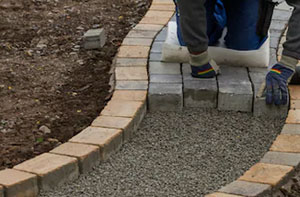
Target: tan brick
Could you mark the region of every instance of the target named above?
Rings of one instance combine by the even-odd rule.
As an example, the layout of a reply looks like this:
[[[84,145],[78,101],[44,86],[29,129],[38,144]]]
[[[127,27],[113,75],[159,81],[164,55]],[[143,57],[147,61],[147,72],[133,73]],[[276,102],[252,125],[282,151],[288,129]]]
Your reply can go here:
[[[156,16],[158,17],[145,17],[139,22],[142,24],[154,24],[165,25],[169,22],[170,18],[166,17],[162,17]]]
[[[158,31],[152,31],[154,30],[149,31],[141,30],[131,30],[126,37],[129,38],[147,38],[153,40],[153,38],[157,35]]]
[[[145,17],[159,17],[168,18],[170,19],[174,14],[174,12],[172,11],[162,11],[164,12],[160,11],[150,10],[146,13]]]
[[[143,104],[143,102],[137,101],[133,101],[115,100],[111,100],[106,107],[102,110],[101,115],[108,116],[128,117],[134,117]]]
[[[290,97],[291,100],[300,100],[300,86],[298,85],[289,85]]]
[[[291,124],[300,124],[300,110],[289,110],[288,116],[286,120],[286,123]]]
[[[204,196],[206,197],[242,197],[240,195],[236,195],[230,194],[222,193],[216,192],[218,193],[214,193],[206,195]]]
[[[3,186],[0,185],[0,197],[4,197],[4,190]]]
[[[291,103],[290,109],[293,110],[300,109],[300,100],[292,100],[290,101]]]
[[[93,166],[97,165],[99,163],[100,159],[100,151],[98,146],[87,145],[85,144],[71,143],[67,142],[50,151],[52,153],[69,156],[74,157],[76,157],[79,161],[79,168],[81,173],[85,173],[91,170]]]
[[[257,163],[248,170],[243,176],[239,178],[239,180],[253,182],[267,184],[271,184],[269,185],[275,186],[281,183],[282,183],[283,179],[287,177],[288,173],[290,173],[293,169],[293,167],[280,165],[270,164],[261,163]]]
[[[147,97],[147,91],[139,90],[116,90],[113,95],[112,98],[112,100],[119,100],[136,101],[145,101]]]
[[[119,67],[147,67],[148,62],[147,62],[148,60],[147,59],[143,59],[129,58],[117,58],[116,61],[116,66]]]
[[[116,75],[116,80],[119,81],[125,81],[132,80],[143,81],[148,80],[148,76],[147,69],[142,67],[117,67],[115,71]]]
[[[175,11],[175,5],[166,5],[152,4],[150,8],[148,9],[151,10],[166,11]]]
[[[174,5],[174,2],[171,0],[153,0],[152,3],[153,4],[169,4]]]
[[[279,135],[273,143],[273,144],[270,149],[271,151],[286,152],[296,153],[300,153],[300,135],[288,135],[282,134],[284,135]]]
[[[0,185],[3,185],[5,188],[6,197],[32,197],[37,196],[39,191],[38,186],[37,177],[36,175],[12,169],[8,169],[0,171]],[[1,192],[1,187],[0,189],[0,194]]]
[[[165,25],[160,25],[148,24],[138,24],[132,29],[137,30],[153,31],[157,32],[160,31],[164,26]]]
[[[123,41],[122,45],[125,46],[146,46],[150,47],[152,45],[152,41],[154,40],[147,38],[134,38],[126,37]]]
[[[122,143],[122,131],[119,129],[100,128],[98,127],[87,127],[87,128],[69,140],[69,142],[78,143],[88,144],[92,145],[96,145],[100,147],[100,156],[101,160],[106,160],[109,156],[112,153],[116,151],[121,147]]]
[[[148,54],[149,54],[150,47],[142,46],[121,46],[119,49],[118,57],[125,58],[148,58]]]
[[[38,156],[32,159],[26,161],[14,167],[15,169],[35,174],[39,176],[38,180],[40,188],[44,190],[48,190],[57,186],[59,186],[70,180],[75,180],[79,175],[79,170],[78,163],[77,159],[70,157],[52,154],[48,153],[43,154]]]
[[[116,81],[115,88],[115,90],[148,90],[148,86],[149,82],[148,80],[140,81],[142,80],[138,81],[132,81],[132,80],[130,81],[126,80],[128,81],[124,81],[118,80],[120,81]]]

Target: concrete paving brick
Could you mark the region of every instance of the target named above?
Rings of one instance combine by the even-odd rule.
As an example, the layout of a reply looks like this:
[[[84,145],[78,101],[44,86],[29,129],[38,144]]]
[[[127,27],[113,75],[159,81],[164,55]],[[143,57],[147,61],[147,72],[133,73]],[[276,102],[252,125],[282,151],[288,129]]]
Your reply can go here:
[[[290,100],[291,105],[290,103],[290,109],[293,110],[300,109],[300,100]]]
[[[147,91],[139,90],[132,90],[134,91],[128,90],[116,90],[113,95],[112,98],[112,100],[120,100],[137,101],[145,101],[147,96]]]
[[[145,17],[139,22],[142,24],[153,24],[164,25],[168,23],[170,19],[169,17],[163,17],[158,16],[154,17]]]
[[[286,10],[283,10],[275,9],[273,14],[273,18],[271,19],[276,20],[288,21],[291,15],[291,12]]]
[[[147,90],[148,88],[148,80],[146,81],[117,81],[116,84],[115,89],[118,90]]]
[[[276,49],[270,48],[270,56],[269,63],[269,67],[271,67],[277,63],[277,53]]]
[[[285,134],[296,135],[300,135],[300,124],[285,124],[282,130],[281,134]]]
[[[141,30],[131,30],[126,37],[127,38],[144,38],[153,39],[156,35],[159,32],[157,31],[152,31],[154,30],[149,31]]]
[[[3,186],[0,185],[0,197],[4,197],[4,190]]]
[[[242,197],[239,195],[228,194],[224,193],[216,192],[217,193],[214,193],[210,194],[204,196],[206,197]]]
[[[124,58],[148,58],[148,54],[149,54],[150,47],[142,46],[121,46],[119,49],[119,51],[117,57]]]
[[[288,116],[286,120],[286,123],[289,124],[300,124],[300,110],[289,110]]]
[[[173,63],[155,62],[150,62],[149,65],[149,73],[150,75],[155,74],[172,74],[176,75],[181,74],[180,68],[180,64],[178,63]]]
[[[155,61],[159,61],[159,63],[162,59],[162,54],[160,53],[150,53],[150,56],[149,61],[151,62]]]
[[[250,197],[264,197],[271,193],[271,186],[267,184],[263,184],[251,182],[242,181],[238,180],[231,183],[220,189],[219,192],[229,193],[230,194],[240,195]]]
[[[278,37],[270,37],[270,48],[275,49],[276,50],[279,44],[279,40],[280,41]]]
[[[176,20],[176,14],[174,14],[171,19],[170,21],[172,21],[176,22],[177,18]]]
[[[106,40],[106,36],[107,37],[104,29],[102,28],[98,29],[91,29],[86,32],[83,37],[83,47],[86,49],[93,49],[102,48],[105,44]]]
[[[146,57],[145,59],[127,58],[117,58],[115,63],[116,65],[116,67],[134,67],[132,66],[141,67],[147,67],[147,63],[148,64]]]
[[[219,95],[218,98],[218,109],[221,110],[239,111],[246,112],[252,112],[253,95],[252,86],[250,80],[248,76],[248,72],[246,68],[236,67],[229,67],[225,66],[227,67],[222,67],[222,74],[218,76]]]
[[[162,25],[144,24],[138,24],[132,29],[137,30],[141,30],[150,31],[154,31],[156,32],[161,30],[164,26]]]
[[[162,49],[163,45],[164,42],[159,42],[157,41],[153,43],[152,47],[150,52],[153,53],[162,53]]]
[[[175,11],[175,5],[164,5],[156,4],[152,4],[150,8],[149,9],[149,10],[164,11]]]
[[[131,118],[134,117],[139,110],[143,105],[144,103],[140,101],[135,101],[117,100],[111,100],[103,110],[102,109],[101,115],[108,116],[127,117]]]
[[[300,154],[294,153],[275,152],[274,152],[271,151],[267,152],[261,160],[260,162],[262,163],[266,163],[282,165],[289,166],[297,167],[299,165],[300,161]]]
[[[300,100],[300,86],[298,85],[289,85],[290,97],[291,100]]]
[[[282,10],[291,11],[294,9],[290,6],[289,6],[285,1],[281,3],[274,9],[278,10]]]
[[[153,4],[169,4],[173,5],[175,3],[171,0],[153,0],[152,3]]]
[[[162,83],[167,84],[172,83],[170,84],[174,83],[173,84],[175,83],[178,84],[182,84],[182,76],[180,75],[162,75],[152,74],[154,75],[150,75],[150,83]]]
[[[37,176],[36,175],[12,169],[7,169],[0,171],[0,185],[1,185],[5,187],[5,196],[8,197],[28,197],[37,196],[39,191],[38,186]],[[3,187],[1,192],[1,186],[0,187],[0,195],[4,196],[4,189]]]
[[[277,136],[276,140],[273,143],[270,149],[271,151],[280,152],[298,153],[300,153],[300,136],[298,135],[292,135],[282,134],[278,136]]]
[[[146,38],[133,38],[127,37],[123,40],[122,45],[125,46],[146,46],[150,47],[152,44],[152,39]]]
[[[166,40],[168,32],[168,31],[166,27],[162,29],[160,33],[159,33],[155,39],[155,42],[158,41],[164,42]]]
[[[145,17],[157,17],[157,16],[165,18],[171,18],[174,14],[174,12],[172,11],[166,11],[162,12],[160,11],[150,10],[146,13]]]
[[[51,151],[49,152],[55,154],[64,155],[77,158],[79,163],[79,167],[80,173],[85,173],[89,172],[92,168],[94,166],[98,164],[99,164],[100,158],[100,152],[99,147],[90,145],[74,143],[67,142],[57,147]]]
[[[77,179],[79,175],[79,171],[78,162],[76,158],[47,153],[38,156],[32,159],[26,161],[14,167],[14,169],[31,173],[38,175],[38,180],[39,188],[44,190],[48,190],[52,189],[57,186],[60,186],[69,181]]]
[[[182,84],[150,84],[149,88],[148,99],[148,104],[149,110],[154,111],[177,111],[182,110],[183,106],[183,101]]]
[[[259,183],[272,185],[277,187],[284,183],[285,180],[289,177],[289,173],[293,170],[293,167],[289,166],[271,164],[263,163],[258,163],[256,164],[249,169],[251,170],[246,171],[243,176],[239,178],[239,180],[244,181]]]
[[[100,159],[102,160],[106,160],[109,156],[112,153],[118,150],[122,145],[122,130],[118,129],[114,129],[95,127],[87,127],[87,128],[69,140],[69,142],[86,144],[99,146],[100,148]]]
[[[276,20],[272,20],[270,27],[271,30],[276,30],[282,32],[283,32],[283,30],[287,27],[288,21]]]
[[[143,67],[117,67],[115,70],[115,74],[117,82],[118,81],[146,81],[148,80],[148,76],[147,69]]]

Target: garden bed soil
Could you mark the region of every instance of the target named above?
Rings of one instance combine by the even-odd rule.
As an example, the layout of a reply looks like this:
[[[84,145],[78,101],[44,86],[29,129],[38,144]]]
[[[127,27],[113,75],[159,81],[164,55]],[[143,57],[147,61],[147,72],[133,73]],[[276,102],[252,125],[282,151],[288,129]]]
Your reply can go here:
[[[0,169],[11,167],[28,159],[47,151],[64,142],[88,126],[91,122],[101,111],[110,97],[109,74],[112,60],[123,39],[132,27],[140,21],[150,5],[150,0],[63,0],[0,0],[0,143]],[[82,36],[89,28],[105,28],[108,36],[106,44],[102,49],[89,51],[82,49]]]

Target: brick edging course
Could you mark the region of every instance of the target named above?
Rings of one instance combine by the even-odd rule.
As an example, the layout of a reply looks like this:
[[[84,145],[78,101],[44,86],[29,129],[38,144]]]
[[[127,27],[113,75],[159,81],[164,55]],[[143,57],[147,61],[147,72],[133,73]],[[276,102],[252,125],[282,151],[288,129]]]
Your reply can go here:
[[[172,0],[153,0],[152,4],[145,16],[128,34],[124,40],[114,60],[113,67],[115,67],[115,90],[111,100],[90,126],[74,137],[67,142],[54,149],[48,153],[43,154],[17,165],[12,169],[8,169],[0,171],[0,197],[22,196],[27,197],[37,196],[39,191],[42,189],[46,190],[60,185],[68,181],[76,179],[80,173],[84,173],[92,169],[93,166],[106,159],[112,153],[118,150],[122,144],[130,139],[142,120],[146,113],[147,107],[148,74],[147,67],[150,48],[154,39],[157,34],[168,22],[174,14],[174,5]],[[222,188],[217,192],[205,196],[210,197],[265,196],[285,183],[286,179],[290,177],[300,162],[300,117],[300,86],[290,86],[292,108],[289,113],[285,126],[282,132],[274,142],[272,146],[259,163],[255,165],[236,181]]]

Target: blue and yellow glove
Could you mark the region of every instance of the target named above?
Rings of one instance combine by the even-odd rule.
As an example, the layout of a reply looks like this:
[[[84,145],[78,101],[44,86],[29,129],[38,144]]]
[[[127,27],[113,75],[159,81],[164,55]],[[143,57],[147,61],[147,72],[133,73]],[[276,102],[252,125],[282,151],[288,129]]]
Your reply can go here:
[[[191,75],[196,78],[212,78],[216,76],[219,72],[219,68],[217,64],[210,58],[207,51],[200,54],[190,54],[190,63],[192,72]]]
[[[282,57],[281,61],[274,65],[268,73],[266,77],[266,103],[269,104],[282,105],[286,105],[288,102],[288,84],[293,75],[295,71],[295,68],[298,62],[298,60],[294,58],[286,56],[282,56]]]

